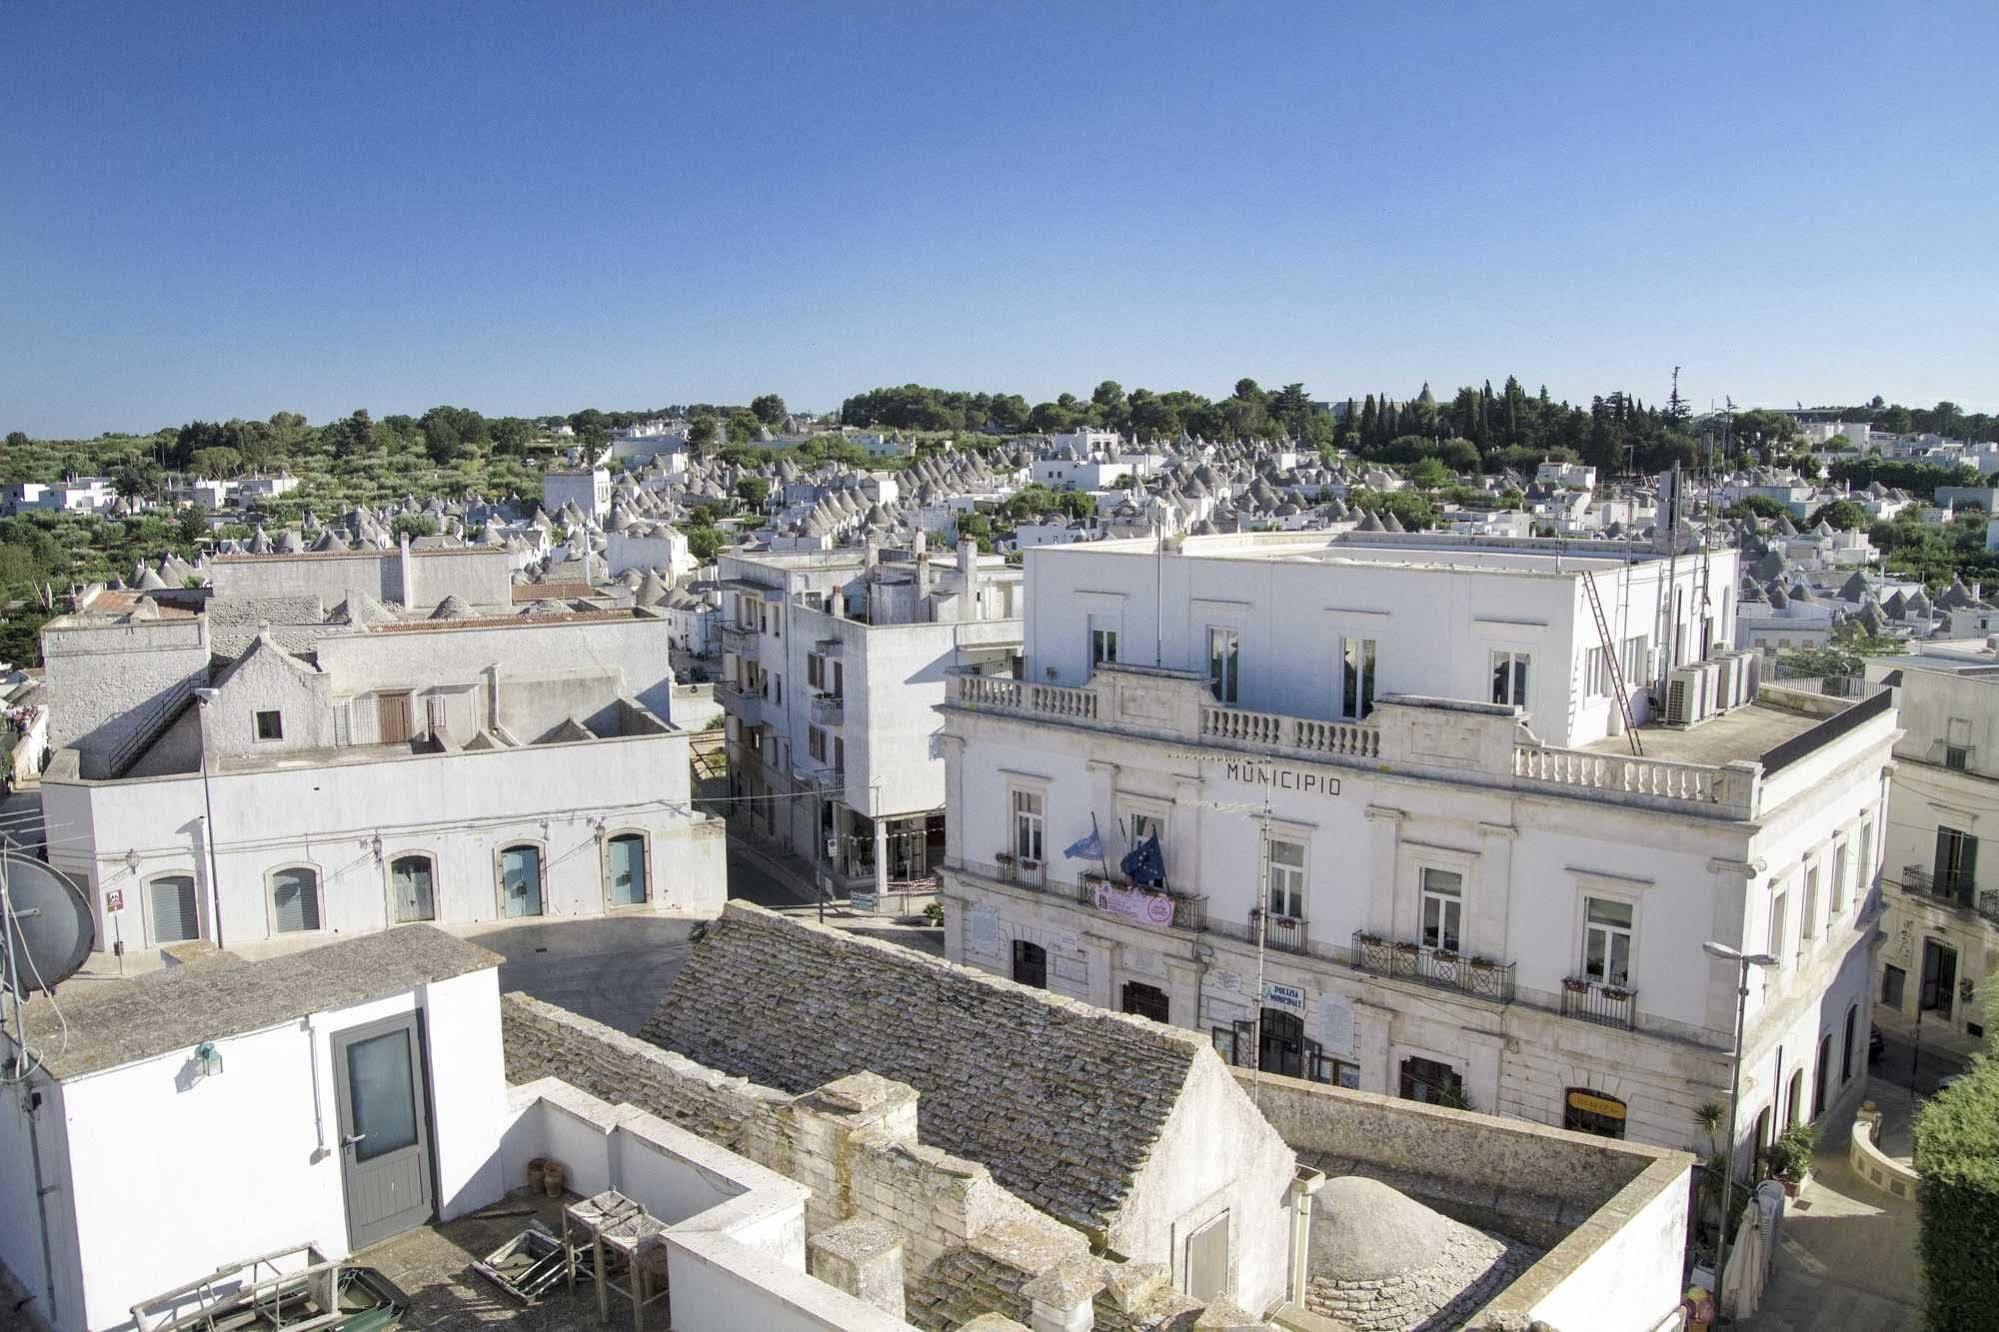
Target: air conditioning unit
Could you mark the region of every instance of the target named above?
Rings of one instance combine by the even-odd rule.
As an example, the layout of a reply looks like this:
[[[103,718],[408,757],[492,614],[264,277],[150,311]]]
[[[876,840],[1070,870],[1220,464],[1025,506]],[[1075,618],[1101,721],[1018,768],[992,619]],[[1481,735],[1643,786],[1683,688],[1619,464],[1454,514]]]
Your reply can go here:
[[[1708,714],[1712,692],[1712,683],[1700,667],[1688,667],[1674,670],[1668,678],[1666,706],[1666,724],[1673,726],[1691,726],[1704,719]]]
[[[1740,704],[1740,678],[1745,668],[1738,654],[1726,653],[1717,656],[1711,661],[1716,673],[1716,684],[1713,710],[1720,713]]]

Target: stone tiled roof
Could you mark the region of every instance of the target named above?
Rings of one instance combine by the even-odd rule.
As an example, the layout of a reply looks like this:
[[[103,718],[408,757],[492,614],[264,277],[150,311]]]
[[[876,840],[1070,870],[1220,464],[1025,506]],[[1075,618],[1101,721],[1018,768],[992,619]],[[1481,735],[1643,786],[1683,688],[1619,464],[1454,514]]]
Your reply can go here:
[[[138,1061],[197,1044],[292,1021],[306,1015],[400,993],[500,963],[498,955],[427,925],[412,925],[255,962],[233,960],[225,954],[206,964],[173,967],[64,994],[60,1014],[46,1003],[24,1009],[28,1039],[52,1077],[62,1079]]]
[[[697,944],[641,1036],[707,1066],[796,1094],[864,1069],[917,1087],[922,1141],[987,1166],[996,1181],[1047,1214],[1087,1229],[1105,1229],[1121,1208],[1182,1093],[1196,1057],[1215,1057],[1197,1034],[1110,1012],[880,941],[860,938],[733,901]]]

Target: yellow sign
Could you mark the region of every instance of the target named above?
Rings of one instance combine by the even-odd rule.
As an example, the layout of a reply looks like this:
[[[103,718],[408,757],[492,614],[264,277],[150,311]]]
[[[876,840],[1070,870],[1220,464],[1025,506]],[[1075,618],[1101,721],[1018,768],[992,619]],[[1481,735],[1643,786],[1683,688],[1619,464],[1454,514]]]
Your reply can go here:
[[[1619,1120],[1626,1118],[1627,1112],[1625,1105],[1619,1101],[1584,1091],[1571,1090],[1566,1097],[1571,1108]]]

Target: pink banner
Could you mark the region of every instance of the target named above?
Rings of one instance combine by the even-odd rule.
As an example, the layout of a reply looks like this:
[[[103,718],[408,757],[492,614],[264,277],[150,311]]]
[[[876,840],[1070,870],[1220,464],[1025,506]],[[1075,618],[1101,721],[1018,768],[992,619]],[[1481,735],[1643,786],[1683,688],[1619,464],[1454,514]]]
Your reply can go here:
[[[1095,889],[1095,904],[1098,909],[1142,924],[1158,927],[1171,926],[1175,908],[1172,898],[1167,895],[1100,882]]]

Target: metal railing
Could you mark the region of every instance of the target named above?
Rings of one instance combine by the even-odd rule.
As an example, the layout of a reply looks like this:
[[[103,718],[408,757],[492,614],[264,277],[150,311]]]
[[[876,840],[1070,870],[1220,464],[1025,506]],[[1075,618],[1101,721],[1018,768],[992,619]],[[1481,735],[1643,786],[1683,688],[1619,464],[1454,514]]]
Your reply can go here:
[[[1935,872],[1922,866],[1910,865],[1903,868],[1900,885],[1905,893],[1930,899],[1940,904],[1975,911],[1989,919],[1999,920],[1999,890],[1978,891],[1971,875],[1958,871]]]
[[[1636,990],[1610,985],[1584,977],[1572,977],[1563,980],[1561,1012],[1563,1016],[1627,1030],[1634,1029]]]
[[[739,654],[755,648],[760,632],[756,627],[727,623],[720,625],[720,636],[725,649]]]
[[[163,734],[167,727],[187,703],[200,683],[200,677],[191,676],[177,684],[145,708],[137,725],[111,754],[108,771],[114,776],[122,775],[126,767]]]
[[[810,711],[812,723],[823,726],[838,726],[844,723],[844,700],[842,696],[824,693],[812,695]]]
[[[1453,950],[1435,948],[1407,942],[1391,942],[1359,930],[1353,935],[1352,964],[1357,970],[1415,982],[1504,1004],[1513,1002],[1515,990],[1515,963],[1500,964],[1483,958],[1465,956]]]
[[[1075,884],[1075,896],[1079,903],[1105,915],[1127,922],[1157,928],[1170,928],[1199,932],[1207,929],[1207,897],[1134,885],[1107,878],[1100,873],[1086,873]]]

